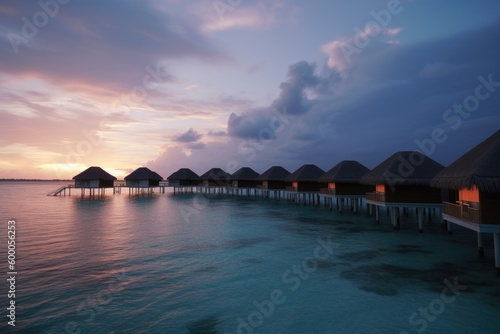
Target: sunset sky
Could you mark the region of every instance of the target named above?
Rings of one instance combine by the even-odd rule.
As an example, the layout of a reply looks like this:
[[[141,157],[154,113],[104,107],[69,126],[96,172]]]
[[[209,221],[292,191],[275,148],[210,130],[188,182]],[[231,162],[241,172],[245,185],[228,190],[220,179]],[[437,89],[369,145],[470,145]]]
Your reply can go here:
[[[0,178],[70,178],[89,166],[100,166],[120,179],[140,166],[148,166],[164,177],[181,167],[188,167],[200,174],[212,167],[219,167],[231,173],[245,165],[261,173],[273,165],[281,165],[292,171],[306,163],[314,163],[326,170],[342,160],[355,159],[372,168],[397,150],[422,150],[440,163],[447,165],[500,128],[500,2],[496,0],[467,1],[463,0],[308,1],[290,0],[194,0],[118,1],[49,0],[33,1],[3,0],[0,4]]]

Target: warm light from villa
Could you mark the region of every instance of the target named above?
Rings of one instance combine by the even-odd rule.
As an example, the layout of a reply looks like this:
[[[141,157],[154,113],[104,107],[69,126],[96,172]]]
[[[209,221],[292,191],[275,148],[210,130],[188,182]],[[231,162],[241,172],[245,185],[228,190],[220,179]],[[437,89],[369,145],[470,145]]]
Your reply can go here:
[[[463,201],[479,203],[479,191],[475,185],[470,189],[464,188],[459,190],[459,200]]]

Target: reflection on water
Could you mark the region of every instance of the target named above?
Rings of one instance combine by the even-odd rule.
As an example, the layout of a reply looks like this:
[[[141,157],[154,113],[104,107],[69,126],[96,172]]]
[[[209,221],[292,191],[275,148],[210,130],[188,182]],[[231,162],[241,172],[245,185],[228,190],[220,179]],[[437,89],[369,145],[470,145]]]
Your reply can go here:
[[[67,323],[83,333],[237,333],[241,321],[248,323],[250,314],[258,319],[259,305],[270,298],[272,291],[280,290],[287,301],[279,305],[252,330],[256,333],[381,333],[418,332],[408,321],[410,315],[439,296],[444,287],[444,280],[456,279],[467,289],[433,322],[428,324],[427,333],[457,332],[468,333],[495,333],[500,323],[500,280],[495,276],[490,239],[486,238],[486,260],[476,259],[475,235],[461,230],[449,237],[438,224],[427,224],[424,236],[408,219],[396,233],[386,220],[377,226],[367,215],[336,214],[325,208],[301,207],[289,203],[232,197],[212,196],[197,207],[194,195],[155,194],[151,196],[129,196],[127,192],[91,199],[78,196],[46,197],[46,193],[59,187],[60,183],[0,183],[3,199],[0,203],[3,219],[15,218],[18,226],[18,293],[16,297],[19,332],[42,333],[64,333]],[[314,253],[318,237],[330,236],[339,246],[330,258],[317,260],[309,273],[301,265]],[[287,279],[299,279],[301,284],[295,291]],[[193,208],[186,220],[181,208]],[[0,331],[5,333],[6,323],[1,322]]]

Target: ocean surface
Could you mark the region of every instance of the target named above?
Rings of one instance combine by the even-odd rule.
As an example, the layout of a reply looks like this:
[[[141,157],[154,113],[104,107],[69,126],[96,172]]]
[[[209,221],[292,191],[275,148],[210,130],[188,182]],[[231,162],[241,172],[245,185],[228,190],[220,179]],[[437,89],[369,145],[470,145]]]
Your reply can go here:
[[[357,214],[330,212],[326,207],[298,206],[288,202],[254,198],[161,194],[150,196],[129,196],[128,191],[114,195],[110,191],[102,198],[81,198],[75,190],[71,196],[50,197],[45,195],[63,184],[59,182],[0,182],[0,251],[4,253],[0,302],[2,310],[0,333],[170,333],[223,334],[246,333],[293,334],[316,333],[498,333],[500,326],[500,278],[495,275],[492,239],[485,238],[486,258],[481,261],[477,256],[475,233],[455,227],[453,234],[449,236],[441,225],[438,213],[425,226],[425,233],[419,235],[414,216],[402,217],[402,229],[394,232],[387,217],[383,216],[380,226],[364,211]],[[16,222],[15,328],[8,324],[8,295],[7,231],[9,219]]]

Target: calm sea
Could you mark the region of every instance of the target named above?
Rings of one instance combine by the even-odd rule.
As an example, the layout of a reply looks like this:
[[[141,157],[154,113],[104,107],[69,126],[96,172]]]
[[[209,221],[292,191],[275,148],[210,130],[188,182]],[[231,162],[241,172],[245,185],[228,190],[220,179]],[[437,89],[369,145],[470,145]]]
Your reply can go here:
[[[425,225],[425,234],[419,235],[413,216],[403,218],[401,231],[393,231],[385,216],[379,226],[365,213],[352,214],[331,212],[323,207],[301,206],[257,198],[211,197],[165,194],[146,197],[132,197],[126,192],[96,199],[82,198],[78,195],[55,197],[45,195],[62,184],[55,182],[0,182],[0,246],[3,256],[0,304],[2,308],[0,333],[193,333],[202,334],[267,333],[271,334],[342,333],[497,333],[500,326],[500,279],[495,275],[491,238],[486,239],[486,260],[478,260],[474,233],[456,229],[451,237],[440,227],[438,215]],[[12,218],[16,223],[15,328],[8,324],[8,298],[7,225]]]

